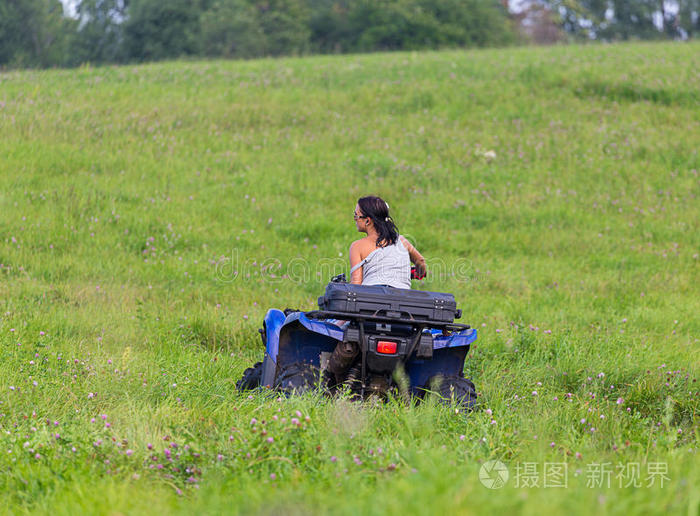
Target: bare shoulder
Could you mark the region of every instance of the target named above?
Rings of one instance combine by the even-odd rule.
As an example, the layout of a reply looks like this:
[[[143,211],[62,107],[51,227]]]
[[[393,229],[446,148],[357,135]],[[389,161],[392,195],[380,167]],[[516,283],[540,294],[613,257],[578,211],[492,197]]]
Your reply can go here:
[[[360,253],[360,255],[364,256],[368,254],[376,247],[371,239],[367,237],[364,237],[353,242],[350,247],[351,251],[355,251]]]

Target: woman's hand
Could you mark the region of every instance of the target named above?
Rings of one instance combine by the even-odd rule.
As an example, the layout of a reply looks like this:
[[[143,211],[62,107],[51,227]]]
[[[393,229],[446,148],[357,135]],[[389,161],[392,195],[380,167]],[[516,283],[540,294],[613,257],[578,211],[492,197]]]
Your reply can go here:
[[[414,264],[415,265],[415,269],[416,279],[422,279],[426,276],[427,272],[425,261],[426,260],[422,259],[420,261]]]

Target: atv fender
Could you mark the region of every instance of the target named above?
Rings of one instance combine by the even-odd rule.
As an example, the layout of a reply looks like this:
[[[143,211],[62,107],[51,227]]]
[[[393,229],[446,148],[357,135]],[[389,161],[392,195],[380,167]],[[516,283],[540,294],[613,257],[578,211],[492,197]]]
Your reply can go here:
[[[449,335],[442,335],[441,330],[430,330],[433,335],[433,354],[431,359],[424,360],[413,357],[406,364],[406,373],[409,377],[411,388],[415,394],[420,387],[426,385],[431,377],[438,374],[445,376],[463,376],[464,362],[471,345],[477,338],[477,329],[468,329]]]
[[[290,364],[304,362],[320,368],[320,359],[321,353],[332,353],[338,341],[343,341],[343,330],[335,324],[326,321],[310,319],[302,312],[293,312],[286,316],[279,310],[269,310],[265,318],[266,334],[266,352],[263,367],[262,384],[270,387],[274,385],[277,372],[282,368]]]

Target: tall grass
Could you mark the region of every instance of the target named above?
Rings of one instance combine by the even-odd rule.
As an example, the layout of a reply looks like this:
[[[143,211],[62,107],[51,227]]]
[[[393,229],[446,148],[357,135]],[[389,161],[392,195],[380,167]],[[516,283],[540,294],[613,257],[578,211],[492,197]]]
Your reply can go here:
[[[404,514],[511,512],[526,513],[697,513],[700,501],[697,451],[700,306],[700,157],[700,48],[696,43],[537,48],[461,52],[405,53],[238,62],[200,62],[0,74],[0,500],[7,513],[361,513]],[[372,192],[387,198],[400,228],[428,259],[433,274],[416,288],[453,292],[479,337],[465,365],[480,394],[480,409],[466,416],[432,401],[416,406],[397,399],[381,405],[308,397],[283,399],[272,393],[239,394],[234,381],[263,352],[257,330],[268,307],[312,309],[330,274],[346,262],[349,243],[357,236],[350,215],[357,197]],[[512,477],[502,490],[488,490],[478,480],[482,462],[503,460]],[[566,463],[568,488],[544,488],[544,463]],[[537,464],[538,488],[515,485],[523,464]],[[641,486],[620,487],[622,467],[639,463]],[[587,486],[601,463],[612,469],[609,486]],[[652,464],[667,464],[667,482],[646,485]]]

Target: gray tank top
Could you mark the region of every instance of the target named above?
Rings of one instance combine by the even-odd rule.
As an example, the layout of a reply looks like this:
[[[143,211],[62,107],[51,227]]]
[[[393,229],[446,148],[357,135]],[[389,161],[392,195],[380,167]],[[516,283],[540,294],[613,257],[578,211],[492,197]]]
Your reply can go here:
[[[362,285],[388,285],[393,287],[411,289],[411,267],[409,254],[399,237],[394,245],[378,248],[371,252],[367,257],[351,268],[350,275],[361,266],[363,269]]]

